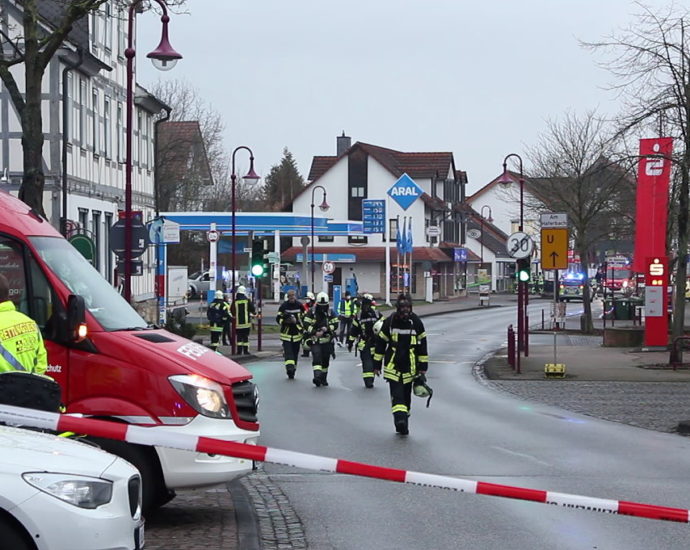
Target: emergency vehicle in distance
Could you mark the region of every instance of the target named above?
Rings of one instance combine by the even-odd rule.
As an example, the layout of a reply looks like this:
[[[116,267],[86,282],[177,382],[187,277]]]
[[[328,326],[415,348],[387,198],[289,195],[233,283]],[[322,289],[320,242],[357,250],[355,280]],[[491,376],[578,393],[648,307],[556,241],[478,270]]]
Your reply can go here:
[[[607,259],[605,276],[603,283],[607,293],[611,293],[615,292],[627,295],[631,294],[635,288],[635,280],[631,268],[631,262],[629,258],[625,256],[615,256]]]
[[[33,318],[42,330],[48,353],[48,374],[60,384],[66,412],[120,422],[149,426],[151,430],[175,432],[254,444],[260,435],[257,418],[258,396],[250,371],[201,345],[147,324],[138,314],[68,241],[26,204],[4,191],[0,191],[0,270],[10,281],[12,299],[19,310]],[[93,439],[104,449],[129,461],[139,469],[142,477],[144,510],[150,510],[167,502],[178,488],[195,488],[221,484],[251,471],[254,463],[250,460],[100,439]]]

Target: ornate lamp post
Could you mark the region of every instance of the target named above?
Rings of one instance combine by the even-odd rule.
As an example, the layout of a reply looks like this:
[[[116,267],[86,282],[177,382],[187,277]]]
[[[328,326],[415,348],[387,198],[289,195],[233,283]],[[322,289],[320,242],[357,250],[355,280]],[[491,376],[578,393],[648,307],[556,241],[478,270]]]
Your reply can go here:
[[[323,193],[323,199],[319,207],[322,212],[328,211],[329,207],[327,200],[327,193],[324,187],[320,185],[313,186],[311,197],[311,260],[310,264],[311,268],[311,292],[314,293],[315,265],[314,238],[314,194],[317,189],[321,189]]]
[[[527,349],[527,339],[526,334],[527,330],[526,323],[527,291],[527,283],[522,281],[518,281],[517,329],[517,339],[518,343],[516,352],[516,372],[520,374],[520,352]],[[522,232],[524,228],[524,187],[523,164],[522,158],[518,154],[512,153],[504,157],[503,166],[503,173],[497,182],[501,185],[507,187],[511,186],[515,182],[508,171],[507,164],[508,160],[512,157],[518,161],[519,169],[519,178],[518,178],[520,197],[520,211],[519,226],[518,230]]]
[[[129,7],[128,16],[128,44],[124,54],[127,60],[126,73],[127,80],[126,85],[126,152],[125,175],[125,237],[124,268],[124,296],[128,303],[131,299],[132,251],[132,157],[134,92],[133,92],[135,51],[134,46],[134,24],[136,13],[136,9],[143,0],[134,0]],[[155,0],[160,6],[162,10],[162,35],[158,47],[147,55],[157,69],[164,71],[170,70],[182,56],[173,49],[168,40],[168,26],[169,18],[164,0]]]
[[[231,243],[232,247],[231,256],[231,291],[234,301],[234,295],[236,288],[236,191],[236,181],[237,179],[235,167],[235,156],[238,151],[244,149],[250,154],[250,165],[248,173],[243,178],[244,182],[254,184],[258,182],[260,178],[256,173],[254,169],[254,158],[252,150],[246,146],[242,145],[235,148],[232,154],[231,177]],[[235,331],[235,319],[234,315],[232,319],[231,342],[231,353],[235,354],[236,350]]]

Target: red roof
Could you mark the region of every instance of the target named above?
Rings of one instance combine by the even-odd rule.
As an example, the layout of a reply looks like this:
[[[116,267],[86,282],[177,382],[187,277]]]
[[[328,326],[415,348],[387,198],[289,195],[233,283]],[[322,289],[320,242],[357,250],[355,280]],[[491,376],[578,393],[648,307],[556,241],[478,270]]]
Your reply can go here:
[[[367,261],[374,262],[385,262],[385,247],[349,246],[342,246],[324,247],[314,246],[314,254],[354,254],[357,262]],[[449,262],[453,260],[439,248],[421,247],[413,247],[412,261]],[[303,253],[303,248],[299,246],[294,246],[281,253],[281,259],[289,261],[295,261],[296,255]],[[394,261],[397,253],[395,246],[391,245],[391,260]],[[308,247],[308,253],[311,253],[311,247]]]
[[[445,178],[451,171],[455,172],[452,152],[417,152],[411,153],[398,151],[361,142],[357,142],[343,154],[347,155],[355,148],[361,149],[374,158],[394,175],[398,177],[405,173],[414,178],[431,178],[439,176]],[[314,156],[308,179],[312,182],[319,178],[335,164],[339,157],[333,156]]]

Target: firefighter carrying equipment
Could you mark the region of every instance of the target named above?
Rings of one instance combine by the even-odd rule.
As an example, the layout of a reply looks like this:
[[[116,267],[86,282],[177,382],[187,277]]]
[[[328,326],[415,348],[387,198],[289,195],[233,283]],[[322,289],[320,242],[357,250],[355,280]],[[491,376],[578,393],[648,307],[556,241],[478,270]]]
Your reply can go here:
[[[426,384],[426,379],[424,375],[421,375],[413,381],[413,392],[415,396],[422,398],[427,398],[427,402],[426,407],[428,408],[433,395],[433,389]]]
[[[293,302],[286,300],[280,306],[275,320],[280,327],[280,339],[285,342],[300,342],[303,337],[303,327],[302,323],[303,307],[302,303],[296,300]]]

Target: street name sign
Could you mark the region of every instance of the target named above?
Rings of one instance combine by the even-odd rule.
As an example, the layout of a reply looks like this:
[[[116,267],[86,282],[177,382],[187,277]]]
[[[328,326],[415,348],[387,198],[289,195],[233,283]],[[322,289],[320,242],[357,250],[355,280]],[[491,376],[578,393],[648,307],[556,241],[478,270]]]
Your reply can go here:
[[[567,213],[544,213],[540,215],[541,227],[542,229],[547,228],[567,228],[568,224]]]
[[[403,174],[387,192],[390,197],[404,210],[406,210],[422,195],[423,191],[407,173]]]
[[[542,228],[541,233],[541,263],[542,269],[547,270],[567,269],[568,265],[568,230],[565,228]]]
[[[366,199],[362,201],[362,211],[363,233],[367,234],[380,233],[384,233],[385,229],[385,221],[386,217],[385,208],[385,200],[376,200]]]
[[[530,236],[523,232],[515,232],[509,236],[506,245],[506,249],[509,256],[516,259],[521,259],[529,257],[531,255],[534,248],[534,243]]]

